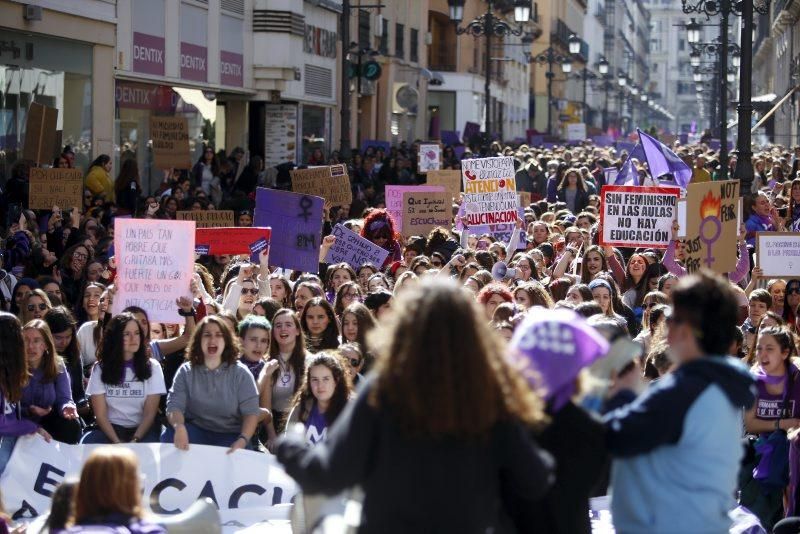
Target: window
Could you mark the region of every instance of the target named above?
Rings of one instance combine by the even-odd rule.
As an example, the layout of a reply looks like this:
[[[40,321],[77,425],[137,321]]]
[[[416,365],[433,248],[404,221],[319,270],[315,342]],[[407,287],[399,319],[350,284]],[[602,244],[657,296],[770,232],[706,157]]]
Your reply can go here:
[[[405,58],[404,37],[404,25],[396,22],[395,48],[395,57],[403,59]]]
[[[685,49],[685,41],[683,38],[679,38],[679,51],[684,51]]]
[[[367,49],[371,48],[370,35],[370,12],[366,10],[359,10],[358,15],[358,43],[360,49]]]
[[[389,21],[385,18],[381,17],[382,28],[382,32],[380,40],[379,49],[380,53],[385,56],[389,54]]]
[[[410,61],[415,62],[419,62],[418,51],[419,30],[412,28],[410,31],[410,50],[409,57]]]

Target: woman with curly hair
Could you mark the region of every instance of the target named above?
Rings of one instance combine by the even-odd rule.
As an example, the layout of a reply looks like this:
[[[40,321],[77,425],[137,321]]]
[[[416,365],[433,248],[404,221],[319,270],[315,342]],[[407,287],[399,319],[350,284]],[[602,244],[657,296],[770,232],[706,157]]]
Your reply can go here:
[[[376,374],[364,383],[356,399],[346,407],[323,443],[309,449],[304,438],[288,436],[279,443],[277,455],[289,475],[307,492],[331,494],[359,484],[369,497],[363,503],[361,525],[365,532],[391,532],[400,523],[406,531],[463,532],[499,530],[507,519],[500,503],[502,492],[534,499],[543,495],[551,483],[551,462],[535,445],[524,425],[539,426],[543,419],[543,402],[527,385],[523,378],[503,356],[500,341],[477,312],[470,297],[457,284],[430,278],[401,294],[398,309],[387,322],[386,327],[370,336],[380,350]],[[414,491],[416,507],[397,507],[397,499]]]
[[[305,380],[292,401],[292,406],[289,413],[287,427],[294,423],[302,423],[305,428],[305,438],[307,443],[313,446],[326,440],[328,430],[338,418],[351,396],[353,388],[349,375],[341,357],[331,352],[319,352],[308,362]]]
[[[504,302],[509,302],[513,303],[514,299],[513,295],[505,285],[497,282],[492,282],[481,289],[477,296],[477,301],[483,309],[487,321],[491,321],[495,310],[497,306]]]
[[[393,262],[402,260],[402,249],[399,242],[400,234],[396,231],[395,222],[390,213],[385,209],[376,209],[371,211],[364,220],[364,224],[360,236],[390,252],[380,269],[384,269]]]
[[[515,303],[529,310],[532,306],[538,306],[551,309],[555,306],[552,297],[542,285],[535,281],[525,283],[521,283],[513,292]]]

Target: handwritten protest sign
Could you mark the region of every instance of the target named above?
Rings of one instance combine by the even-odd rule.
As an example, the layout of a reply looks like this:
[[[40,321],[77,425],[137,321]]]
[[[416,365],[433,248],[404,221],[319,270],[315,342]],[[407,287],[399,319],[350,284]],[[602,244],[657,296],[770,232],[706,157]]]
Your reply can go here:
[[[462,176],[464,188],[464,203],[466,207],[466,215],[469,225],[494,224],[514,222],[517,218],[517,211],[518,201],[516,187],[514,161],[512,156],[462,160]]]
[[[338,223],[333,229],[332,234],[336,237],[336,241],[329,251],[325,259],[326,263],[331,264],[345,262],[355,269],[366,263],[371,263],[377,266],[382,266],[388,255],[387,251],[355,233]]]
[[[56,168],[48,169],[32,167],[29,173],[29,209],[52,209],[53,205],[66,209],[70,207],[79,207],[83,205],[83,192],[84,188],[83,175],[80,169],[64,169]]]
[[[270,264],[285,268],[314,273],[318,272],[319,258],[319,249],[321,242],[323,210],[324,200],[319,197],[262,188],[258,188],[256,194],[256,208],[253,222],[258,226],[268,226],[272,228],[272,240],[270,256]]]
[[[427,235],[432,229],[440,226],[450,230],[452,218],[452,200],[447,192],[407,192],[402,195],[404,208],[402,234],[406,236],[419,235]]]
[[[197,229],[198,228],[230,227],[234,226],[234,212],[231,210],[201,210],[197,211],[176,211],[176,219],[183,221],[190,220],[195,221]]]
[[[735,270],[738,250],[736,245],[738,232],[737,214],[739,184],[738,180],[688,184],[687,193],[686,268],[688,272],[694,272],[702,268],[708,268],[720,274]]]
[[[335,206],[349,205],[352,201],[352,192],[350,182],[345,165],[334,165],[294,170],[290,172],[292,183],[292,190],[297,193],[321,197]]]
[[[677,217],[677,204],[680,193],[679,187],[606,186],[601,189],[601,209],[600,214],[602,227],[601,244],[608,246],[629,247],[666,248],[671,238],[671,230],[673,222]]]
[[[38,164],[43,163],[51,163],[56,149],[58,109],[33,102],[29,107],[26,119],[26,128],[23,149],[23,159],[31,160]]]
[[[192,165],[190,154],[188,123],[186,117],[173,117],[151,116],[149,122],[154,164],[157,169],[189,169]]]
[[[440,186],[432,186],[428,185],[422,186],[397,186],[385,185],[385,198],[386,208],[394,220],[397,229],[403,229],[403,216],[404,212],[403,201],[403,194],[409,192],[445,192],[444,188]]]
[[[207,254],[216,255],[230,254],[235,255],[247,255],[251,254],[259,241],[264,240],[269,244],[271,237],[271,229],[267,227],[226,227],[222,228],[200,228],[196,230],[195,241],[197,247],[208,247]]]
[[[443,187],[445,191],[449,194],[451,198],[457,198],[461,190],[462,183],[461,178],[461,172],[458,170],[437,170],[428,172],[426,181],[428,186],[436,186]]]
[[[441,157],[442,159],[441,146],[438,144],[421,144],[419,148],[418,157],[418,171],[423,174],[432,171],[439,170],[441,166]]]
[[[800,233],[770,232],[757,232],[756,237],[756,253],[759,267],[763,270],[763,276],[768,278],[779,277],[800,277]]]
[[[113,313],[117,314],[129,306],[138,306],[146,311],[151,322],[184,323],[184,318],[178,314],[176,299],[182,296],[191,297],[190,282],[194,270],[195,223],[191,221],[174,221],[155,219],[123,219],[117,218],[115,222],[115,239],[114,243],[117,272],[115,283],[117,290],[113,303]]]

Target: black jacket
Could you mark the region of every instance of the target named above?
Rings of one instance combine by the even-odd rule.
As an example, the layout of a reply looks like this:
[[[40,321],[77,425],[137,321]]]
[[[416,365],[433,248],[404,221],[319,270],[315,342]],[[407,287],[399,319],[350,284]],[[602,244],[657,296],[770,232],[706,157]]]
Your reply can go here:
[[[542,497],[552,482],[552,462],[549,456],[538,449],[525,428],[515,423],[499,423],[485,442],[467,442],[452,439],[434,440],[409,438],[398,428],[391,413],[379,412],[367,403],[374,381],[369,377],[354,401],[349,404],[329,431],[326,442],[309,450],[300,438],[286,437],[278,445],[277,458],[305,492],[333,494],[356,485],[362,485],[365,494],[360,532],[393,533],[431,533],[450,532],[467,533],[508,532],[512,529],[501,498],[501,493],[532,501]]]

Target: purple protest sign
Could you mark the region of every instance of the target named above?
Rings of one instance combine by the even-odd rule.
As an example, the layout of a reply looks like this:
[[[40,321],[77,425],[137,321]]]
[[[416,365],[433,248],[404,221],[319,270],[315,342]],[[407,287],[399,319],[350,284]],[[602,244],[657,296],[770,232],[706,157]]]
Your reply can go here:
[[[395,228],[399,230],[403,228],[403,193],[424,192],[445,192],[445,188],[441,186],[393,186],[387,185],[385,188],[385,200],[386,208],[395,221]]]
[[[137,32],[133,32],[133,60],[132,65],[134,71],[139,72],[163,76],[165,73],[165,38]]]
[[[243,54],[230,52],[222,50],[220,53],[220,83],[224,85],[241,87],[244,85],[243,80]]]
[[[207,48],[185,42],[181,42],[181,52],[180,57],[181,77],[185,79],[204,82],[207,81]]]
[[[597,136],[592,136],[592,140],[594,144],[598,147],[609,147],[613,145],[613,137],[606,135],[599,135]]]
[[[256,194],[256,207],[254,217],[255,226],[272,228],[270,248],[270,263],[284,268],[314,273],[318,272],[319,248],[321,244],[323,199],[319,197],[258,187]]]
[[[441,136],[441,140],[443,144],[452,146],[460,144],[460,131],[447,131],[443,130],[440,132]]]
[[[364,238],[348,229],[341,224],[337,224],[332,230],[332,234],[336,237],[336,241],[330,249],[325,259],[326,263],[330,264],[346,262],[356,270],[366,263],[381,266],[390,252]]]
[[[468,143],[472,137],[480,134],[480,125],[477,123],[466,121],[464,129],[463,140]]]
[[[454,153],[456,157],[460,160],[465,152],[467,147],[463,145],[459,145],[454,147]]]

